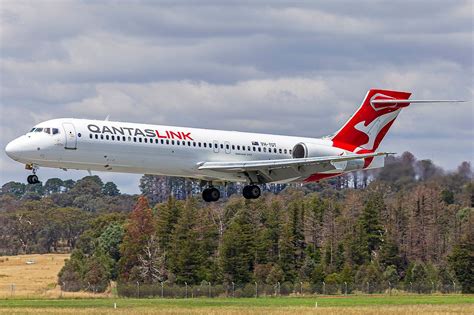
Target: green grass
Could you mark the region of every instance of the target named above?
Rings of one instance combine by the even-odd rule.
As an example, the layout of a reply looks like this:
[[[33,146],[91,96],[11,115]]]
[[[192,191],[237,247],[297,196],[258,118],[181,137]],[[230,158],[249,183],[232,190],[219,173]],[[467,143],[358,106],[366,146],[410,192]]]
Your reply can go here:
[[[335,296],[313,297],[269,297],[254,299],[256,298],[240,298],[236,299],[228,298],[218,298],[210,299],[206,298],[192,299],[162,299],[158,298],[146,299],[107,298],[99,299],[8,299],[0,300],[0,308],[85,308],[110,307],[115,303],[122,308],[150,307],[187,308],[214,307],[239,307],[243,308],[254,307],[314,307],[317,301],[319,307],[340,307],[363,306],[404,305],[411,305],[428,304],[432,305],[453,304],[474,304],[474,295],[409,295],[387,296],[362,296]]]

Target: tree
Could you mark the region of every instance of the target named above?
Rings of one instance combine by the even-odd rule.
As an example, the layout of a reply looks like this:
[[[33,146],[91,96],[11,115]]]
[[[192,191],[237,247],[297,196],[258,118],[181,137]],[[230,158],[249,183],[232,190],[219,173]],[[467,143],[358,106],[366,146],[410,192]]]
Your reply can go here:
[[[106,264],[102,263],[96,255],[86,260],[85,267],[85,273],[83,279],[83,286],[86,291],[95,292],[93,293],[103,292],[106,290],[109,284],[110,275],[107,269]]]
[[[383,227],[380,223],[380,213],[385,207],[383,199],[381,195],[377,193],[370,194],[365,206],[361,217],[359,222],[362,228],[364,235],[364,239],[366,246],[367,253],[371,255],[373,251],[378,249],[383,240],[383,235],[384,231]]]
[[[139,280],[140,282],[152,284],[164,281],[167,275],[165,267],[165,256],[159,247],[159,243],[154,235],[152,235],[143,249],[142,253],[138,253],[138,265],[134,267],[138,273],[138,278],[133,280]]]
[[[54,193],[60,193],[63,186],[63,182],[61,179],[57,178],[49,178],[45,183],[44,187],[44,191],[46,195],[50,195]]]
[[[174,197],[169,197],[167,203],[158,205],[157,207],[156,230],[156,234],[160,243],[160,248],[166,252],[170,250],[171,246],[172,237],[174,229],[182,210],[182,203],[177,201]]]
[[[129,219],[125,227],[125,232],[123,241],[120,247],[121,257],[119,261],[119,279],[126,282],[129,281],[132,269],[139,264],[139,256],[147,245],[150,238],[155,232],[155,226],[152,211],[145,196],[140,196],[134,209],[130,214]]]
[[[198,211],[195,200],[189,198],[184,207],[173,232],[172,243],[174,244],[173,248],[170,252],[170,268],[176,276],[177,283],[184,284],[185,282],[189,284],[196,284],[209,279],[200,279],[199,274],[199,270],[206,258],[200,247],[200,240],[202,240],[197,230]]]
[[[1,194],[10,194],[18,198],[22,197],[26,190],[26,185],[22,183],[12,181],[5,184],[1,187]]]
[[[458,244],[454,247],[451,253],[448,258],[450,266],[454,272],[456,278],[461,285],[463,293],[474,293],[474,236],[473,238],[474,233],[471,226],[471,230],[467,236]]]
[[[116,280],[118,276],[118,270],[117,266],[121,256],[120,253],[120,246],[122,242],[124,234],[124,230],[122,225],[117,223],[110,224],[98,238],[98,246],[103,253],[112,259],[110,263],[110,276],[112,280]]]
[[[429,292],[432,287],[431,283],[426,266],[424,263],[418,261],[414,263],[409,266],[405,279],[405,283],[406,287],[411,286],[409,287],[418,293],[425,293]]]
[[[248,283],[252,281],[255,241],[254,236],[255,226],[251,220],[251,214],[245,207],[238,212],[226,231],[224,232],[221,250],[221,265],[224,275],[224,277],[227,282],[244,283]]]
[[[108,183],[105,183],[102,190],[102,194],[106,195],[107,196],[116,196],[120,194],[120,192],[115,183],[111,182],[106,182]]]

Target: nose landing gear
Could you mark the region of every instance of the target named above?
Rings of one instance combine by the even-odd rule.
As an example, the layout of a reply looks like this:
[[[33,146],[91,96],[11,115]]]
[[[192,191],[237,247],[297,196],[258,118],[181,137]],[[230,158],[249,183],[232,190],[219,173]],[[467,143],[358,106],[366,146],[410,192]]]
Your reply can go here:
[[[27,168],[25,169],[32,170],[33,174],[28,176],[27,179],[28,184],[36,184],[40,183],[40,182],[37,175],[36,176],[36,172],[38,168],[38,167],[35,166],[30,164],[28,164],[24,167]]]
[[[29,175],[27,178],[28,185],[29,184],[36,184],[40,182],[37,175]]]

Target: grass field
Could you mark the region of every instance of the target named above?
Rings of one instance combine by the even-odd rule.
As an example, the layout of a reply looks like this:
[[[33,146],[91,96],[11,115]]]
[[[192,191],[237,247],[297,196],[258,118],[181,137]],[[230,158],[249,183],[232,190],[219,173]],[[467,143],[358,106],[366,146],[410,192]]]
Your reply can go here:
[[[64,264],[64,259],[68,258],[69,254],[46,254],[42,255],[36,254],[31,255],[5,256],[0,257],[0,297],[19,296],[34,296],[45,295],[50,291],[59,291],[59,288],[56,288],[57,275]]]
[[[323,296],[309,297],[284,297],[246,298],[234,299],[230,298],[198,299],[133,299],[115,298],[108,294],[96,295],[89,293],[62,293],[56,284],[57,274],[64,264],[64,260],[69,255],[59,254],[50,254],[46,255],[27,255],[0,257],[0,314],[193,314],[197,315],[212,314],[263,314],[267,315],[292,314],[452,314],[474,314],[474,295],[400,295],[393,296],[383,295]],[[114,310],[114,302],[118,308]]]
[[[122,299],[118,298],[96,299],[39,299],[35,300],[21,299],[10,299],[0,300],[0,313],[19,314],[45,313],[68,314],[222,314],[264,314],[268,315],[293,313],[304,314],[398,314],[474,314],[474,295],[420,295],[386,296],[346,296],[257,298],[244,298],[238,299],[226,298],[204,299]],[[117,309],[113,309],[116,302]]]

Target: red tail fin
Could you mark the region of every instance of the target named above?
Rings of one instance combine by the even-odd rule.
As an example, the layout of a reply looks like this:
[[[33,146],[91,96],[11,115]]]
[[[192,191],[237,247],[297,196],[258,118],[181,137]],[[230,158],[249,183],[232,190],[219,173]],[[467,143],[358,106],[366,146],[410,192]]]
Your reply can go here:
[[[412,93],[386,90],[371,89],[367,94],[361,106],[356,112],[332,138],[333,146],[354,152],[360,153],[367,152],[374,152],[378,147],[380,143],[399,113],[403,107],[406,107],[410,104],[407,102],[393,103],[387,102],[388,103],[379,102],[371,103],[375,100],[407,100]]]

